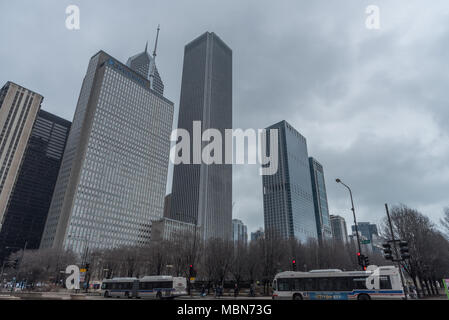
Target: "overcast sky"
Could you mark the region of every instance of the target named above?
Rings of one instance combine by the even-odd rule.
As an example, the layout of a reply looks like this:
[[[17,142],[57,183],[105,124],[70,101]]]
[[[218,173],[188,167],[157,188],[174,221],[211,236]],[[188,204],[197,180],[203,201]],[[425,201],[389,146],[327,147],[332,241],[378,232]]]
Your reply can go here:
[[[437,222],[445,206],[449,206],[449,128],[447,120],[449,116],[449,2],[445,0],[420,1],[342,0],[265,1],[257,0],[123,1],[1,0],[0,8],[0,84],[10,80],[40,93],[45,97],[42,108],[72,121],[81,85],[90,57],[101,49],[122,61],[144,49],[147,39],[153,45],[157,24],[162,24],[158,49],[157,65],[165,86],[165,95],[176,104],[176,114],[179,102],[184,45],[206,31],[215,31],[233,50],[234,128],[262,128],[285,119],[307,138],[309,153],[324,165],[330,212],[345,217],[349,228],[352,223],[349,196],[345,188],[335,183],[337,176],[352,187],[359,221],[379,222],[384,215],[384,203],[394,204],[403,203],[420,210]],[[242,219],[252,232],[263,225],[262,187],[257,165],[234,167],[234,217]],[[81,30],[69,31],[65,26],[65,9],[71,3],[80,7]],[[380,9],[380,30],[370,30],[365,27],[367,5],[378,5]]]

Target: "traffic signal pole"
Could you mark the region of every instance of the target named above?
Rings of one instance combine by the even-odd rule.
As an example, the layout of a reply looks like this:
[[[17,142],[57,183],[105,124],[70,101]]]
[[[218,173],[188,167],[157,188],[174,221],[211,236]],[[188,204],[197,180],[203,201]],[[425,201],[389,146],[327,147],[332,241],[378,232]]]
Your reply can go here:
[[[394,234],[393,229],[391,218],[389,213],[388,204],[385,204],[385,207],[388,220],[389,224],[390,231],[391,233],[392,241],[396,256],[396,262],[397,262],[401,280],[402,285],[404,289],[405,296],[405,300],[407,300],[407,295],[408,291],[405,285],[405,283],[402,271],[401,264],[399,257],[399,253],[396,244],[396,242]]]

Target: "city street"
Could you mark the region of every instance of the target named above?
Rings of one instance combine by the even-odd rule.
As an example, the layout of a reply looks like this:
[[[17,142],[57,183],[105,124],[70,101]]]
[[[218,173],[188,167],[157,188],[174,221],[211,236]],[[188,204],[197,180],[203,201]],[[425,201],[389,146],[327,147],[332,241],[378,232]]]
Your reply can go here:
[[[179,316],[239,315],[278,316],[281,310],[293,318],[309,314],[302,306],[327,301],[333,308],[313,306],[313,317],[329,310],[334,318],[345,301],[362,301],[360,317],[378,312],[378,320],[388,317],[392,309],[421,309],[432,300],[449,301],[449,154],[448,103],[449,65],[444,54],[449,39],[448,1],[372,1],[271,1],[204,0],[182,1],[71,1],[3,1],[0,5],[0,38],[3,44],[0,58],[0,301],[18,301],[11,310],[17,314],[27,311],[38,314],[33,305],[59,315],[93,316],[84,310],[89,301],[110,301],[129,317],[141,306],[145,315],[157,314],[156,309]],[[73,300],[86,301],[81,308],[67,308],[60,314],[44,304]],[[378,300],[377,304],[408,303],[404,308],[364,307],[363,301]],[[96,310],[116,314],[110,304]],[[347,303],[351,310],[360,303]],[[131,301],[133,308],[121,307]]]

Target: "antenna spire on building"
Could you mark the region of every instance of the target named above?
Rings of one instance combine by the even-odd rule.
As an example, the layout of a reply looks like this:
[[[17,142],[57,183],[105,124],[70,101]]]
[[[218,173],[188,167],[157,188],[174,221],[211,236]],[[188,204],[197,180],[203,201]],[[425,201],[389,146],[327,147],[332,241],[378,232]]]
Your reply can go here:
[[[158,38],[160,29],[160,25],[158,25],[157,32],[156,40],[155,41],[155,45],[153,53],[153,57],[156,57],[156,53],[158,41]]]

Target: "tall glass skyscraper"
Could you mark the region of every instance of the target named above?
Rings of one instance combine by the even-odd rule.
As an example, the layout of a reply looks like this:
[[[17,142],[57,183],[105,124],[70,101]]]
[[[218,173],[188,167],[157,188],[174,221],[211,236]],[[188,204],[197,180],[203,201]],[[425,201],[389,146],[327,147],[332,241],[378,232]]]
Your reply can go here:
[[[262,177],[263,187],[264,213],[265,235],[269,236],[274,234],[283,238],[295,238],[302,242],[306,242],[309,239],[317,239],[317,232],[308,155],[306,139],[286,121],[282,121],[267,128],[267,151],[270,152],[270,129],[278,129],[278,143],[279,165],[277,173],[273,175],[266,175]]]
[[[4,216],[3,223],[0,233],[0,255],[5,258],[11,251],[1,249],[6,247],[23,248],[26,242],[28,249],[38,249],[40,243],[58,174],[71,124],[70,122],[45,111],[40,110],[34,123],[14,186],[12,190],[7,209]]]
[[[173,104],[154,89],[150,77],[128,67],[101,50],[91,58],[83,83],[47,220],[41,246],[43,248],[53,247],[71,249],[80,254],[87,248],[107,248],[131,245],[143,245],[149,242],[151,234],[151,222],[162,218],[168,165],[173,112]]]
[[[185,46],[178,128],[186,129],[193,138],[193,121],[202,121],[202,131],[212,128],[219,130],[225,138],[225,129],[232,129],[232,51],[216,34],[207,32]],[[170,207],[170,218],[176,220],[197,224],[203,232],[203,239],[214,238],[231,239],[232,235],[232,165],[226,164],[193,164],[193,157],[201,156],[201,154],[195,154],[191,143],[191,164],[180,164],[175,166],[174,170],[172,190],[172,203]],[[223,151],[225,142],[223,138]],[[208,143],[203,142],[203,147]],[[225,158],[223,152],[223,163]]]
[[[248,238],[247,227],[241,220],[237,219],[233,219],[232,221],[233,229],[233,240],[235,244],[247,245],[248,241]]]
[[[323,166],[315,159],[311,156],[309,160],[312,188],[316,220],[317,230],[319,240],[327,240],[332,239],[332,229],[330,223],[328,204],[326,188],[325,183]]]

